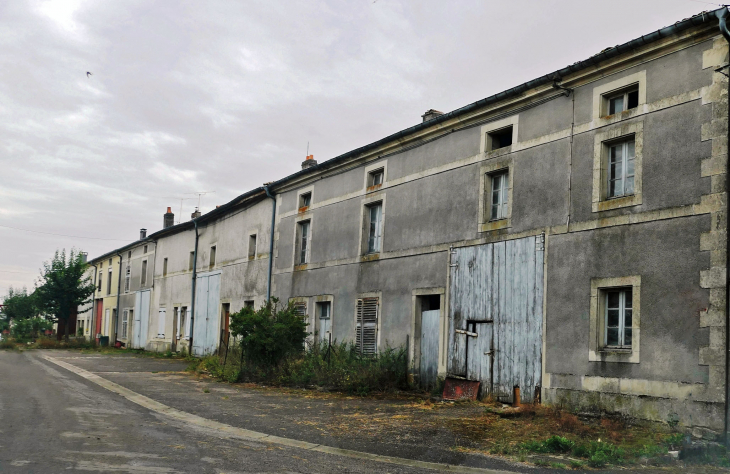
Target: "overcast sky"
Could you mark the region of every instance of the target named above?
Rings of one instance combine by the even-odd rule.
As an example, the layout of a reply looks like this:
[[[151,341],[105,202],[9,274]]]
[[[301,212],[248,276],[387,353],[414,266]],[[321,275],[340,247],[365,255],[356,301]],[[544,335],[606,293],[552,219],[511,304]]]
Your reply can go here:
[[[203,212],[267,181],[276,180],[300,169],[308,142],[316,160],[323,161],[420,122],[420,115],[430,107],[447,112],[537,77],[715,6],[698,0],[564,1],[369,0],[333,1],[121,1],[95,0],[19,1],[0,2],[0,297],[10,287],[32,286],[42,264],[58,248],[81,248],[93,257],[137,239],[141,227],[159,231],[167,205],[179,218],[181,201],[199,191],[215,191],[201,198]],[[182,218],[188,220],[198,198],[182,201]],[[106,239],[95,240],[28,232],[15,229]]]

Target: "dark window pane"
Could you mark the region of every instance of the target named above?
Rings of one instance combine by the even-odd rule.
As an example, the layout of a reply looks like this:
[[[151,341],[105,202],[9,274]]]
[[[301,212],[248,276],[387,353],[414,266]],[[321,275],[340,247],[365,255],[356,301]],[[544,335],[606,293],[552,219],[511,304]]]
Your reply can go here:
[[[632,325],[632,310],[630,309],[626,309],[625,312],[625,327],[630,328]]]
[[[609,309],[607,312],[607,326],[610,327],[618,327],[619,323],[619,310],[617,309]]]
[[[608,293],[608,308],[619,308],[619,292],[615,291],[613,291]]]
[[[626,328],[628,329],[625,329],[624,341],[624,345],[628,346],[632,345],[632,329],[630,328]]]
[[[625,293],[625,307],[628,308],[632,308],[632,291],[631,289],[627,289],[624,293]]]
[[[606,344],[609,346],[614,346],[618,345],[618,328],[609,328],[607,331],[607,337]]]
[[[628,105],[627,109],[631,109],[637,107],[638,107],[639,94],[638,90],[627,93],[629,94],[628,95]]]

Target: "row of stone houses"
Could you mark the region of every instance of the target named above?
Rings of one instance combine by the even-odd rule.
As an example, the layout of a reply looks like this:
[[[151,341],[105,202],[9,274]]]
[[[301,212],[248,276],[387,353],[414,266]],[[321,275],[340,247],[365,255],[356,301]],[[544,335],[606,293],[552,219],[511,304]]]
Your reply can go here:
[[[294,304],[308,317],[313,337],[355,342],[366,353],[407,343],[415,378],[429,384],[438,376],[480,381],[480,393],[511,402],[515,385],[520,387],[523,401],[540,400],[581,409],[606,410],[659,421],[675,420],[703,431],[724,432],[727,418],[727,234],[728,42],[723,36],[724,10],[697,15],[521,85],[445,114],[430,109],[419,124],[321,163],[306,159],[300,172],[248,192],[206,214],[163,229],[90,261],[90,275],[99,284],[94,306],[81,315],[89,336],[100,334],[131,347],[162,351],[191,350],[195,355],[215,352],[225,334],[227,315],[247,305],[260,306],[270,295]]]

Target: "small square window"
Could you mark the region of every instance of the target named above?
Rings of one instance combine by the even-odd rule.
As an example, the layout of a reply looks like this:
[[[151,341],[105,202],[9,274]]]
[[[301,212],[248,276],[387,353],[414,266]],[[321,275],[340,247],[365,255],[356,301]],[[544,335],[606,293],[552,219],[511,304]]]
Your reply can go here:
[[[603,95],[604,99],[605,115],[611,115],[618,114],[631,109],[638,107],[639,103],[639,89],[637,84],[633,85],[620,91],[616,91]]]
[[[209,266],[211,269],[215,266],[216,262],[216,246],[211,246],[210,251]]]
[[[148,246],[146,245],[145,244],[143,248],[143,252],[145,255],[148,251]]]
[[[132,253],[131,251],[128,251],[128,260],[131,259]]]
[[[112,259],[109,259],[108,263],[111,267],[112,263]]]
[[[368,189],[372,189],[377,187],[381,187],[384,181],[384,168],[379,169],[375,170],[368,173]]]
[[[511,146],[513,142],[513,126],[509,126],[504,128],[487,133],[487,139],[488,143],[487,150],[491,151],[506,147]]]
[[[504,170],[489,175],[491,192],[490,201],[490,215],[489,220],[498,220],[508,218],[508,205],[509,195],[508,190],[509,176],[508,171]]]
[[[249,238],[248,254],[248,258],[251,259],[255,259],[257,251],[257,236],[256,234],[252,234]]]
[[[254,300],[245,300],[244,303],[244,308],[252,309],[253,311],[254,307]]]
[[[298,224],[298,239],[297,256],[296,265],[302,265],[308,263],[308,252],[310,241],[310,222],[308,219],[307,221],[303,221]]]
[[[604,347],[611,348],[619,348],[630,349],[632,345],[632,319],[633,315],[632,292],[632,288],[603,289],[605,301]]]
[[[607,144],[607,165],[606,198],[608,199],[632,195],[634,194],[635,160],[635,141],[633,137],[631,139]]]
[[[302,193],[299,197],[299,212],[303,212],[307,210],[311,204],[311,199],[312,193],[310,192],[305,192],[307,193]]]

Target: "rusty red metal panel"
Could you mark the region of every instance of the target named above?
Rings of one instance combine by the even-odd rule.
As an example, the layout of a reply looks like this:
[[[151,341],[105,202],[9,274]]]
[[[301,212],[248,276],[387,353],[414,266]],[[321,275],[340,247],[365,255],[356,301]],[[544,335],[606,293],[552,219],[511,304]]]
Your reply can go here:
[[[466,399],[471,400],[476,400],[479,393],[480,382],[451,378],[446,378],[445,382],[444,391],[442,397],[446,400],[462,400]]]

